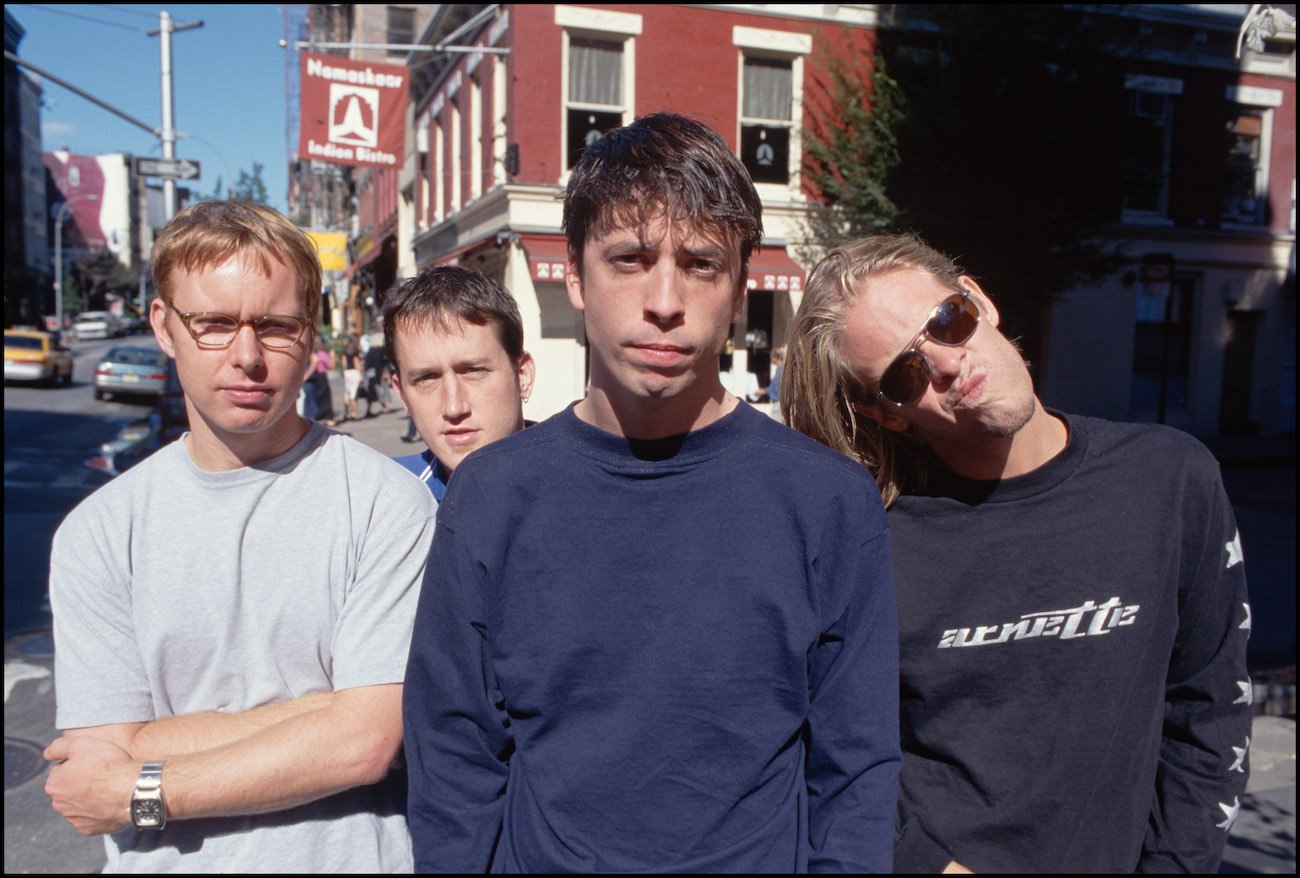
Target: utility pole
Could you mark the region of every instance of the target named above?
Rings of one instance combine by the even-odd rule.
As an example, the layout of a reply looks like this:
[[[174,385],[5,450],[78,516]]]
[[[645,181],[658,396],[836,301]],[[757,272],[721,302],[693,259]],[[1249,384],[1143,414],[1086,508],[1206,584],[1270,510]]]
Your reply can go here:
[[[166,10],[159,12],[159,29],[146,31],[150,36],[161,35],[161,57],[162,126],[160,132],[163,159],[175,159],[174,102],[172,84],[172,54],[171,33],[201,27],[202,21],[175,23]],[[169,222],[176,210],[176,183],[174,178],[164,176],[164,219]]]

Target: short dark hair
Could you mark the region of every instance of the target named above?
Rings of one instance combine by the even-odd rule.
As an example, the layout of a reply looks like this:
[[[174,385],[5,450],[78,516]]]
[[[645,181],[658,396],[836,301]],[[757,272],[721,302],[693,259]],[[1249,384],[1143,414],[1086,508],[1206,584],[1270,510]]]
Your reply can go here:
[[[478,326],[492,325],[512,362],[518,363],[524,354],[522,321],[515,299],[501,283],[479,272],[456,266],[439,266],[428,268],[385,293],[382,299],[382,317],[385,333],[385,353],[392,367],[397,370],[396,334],[399,328],[409,329],[429,326],[446,331],[456,319]]]
[[[742,284],[750,256],[762,241],[761,201],[744,165],[714,130],[695,120],[669,112],[645,116],[624,127],[610,131],[584,150],[569,178],[563,211],[563,226],[569,248],[580,267],[586,240],[614,228],[640,226],[662,211],[675,223],[687,222],[705,229],[734,234],[740,241]]]

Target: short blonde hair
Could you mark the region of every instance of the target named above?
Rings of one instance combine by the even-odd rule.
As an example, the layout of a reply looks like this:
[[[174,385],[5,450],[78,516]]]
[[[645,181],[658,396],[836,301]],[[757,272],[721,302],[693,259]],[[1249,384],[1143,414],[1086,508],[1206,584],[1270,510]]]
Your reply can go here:
[[[236,255],[248,260],[268,276],[272,273],[272,262],[282,262],[294,272],[305,310],[304,316],[314,325],[318,321],[322,289],[322,272],[317,248],[309,237],[276,210],[250,202],[213,200],[196,203],[177,213],[159,235],[152,250],[151,267],[154,285],[163,301],[171,305],[174,293],[172,279],[175,271],[193,272],[221,265]]]
[[[888,430],[856,409],[854,404],[866,401],[868,394],[843,354],[842,342],[848,312],[857,302],[863,280],[903,268],[925,271],[955,289],[964,271],[951,259],[935,250],[914,234],[872,236],[852,241],[826,255],[812,271],[790,333],[780,398],[786,424],[862,464],[874,476],[887,508],[906,490],[919,489],[934,458],[926,445],[909,433]]]

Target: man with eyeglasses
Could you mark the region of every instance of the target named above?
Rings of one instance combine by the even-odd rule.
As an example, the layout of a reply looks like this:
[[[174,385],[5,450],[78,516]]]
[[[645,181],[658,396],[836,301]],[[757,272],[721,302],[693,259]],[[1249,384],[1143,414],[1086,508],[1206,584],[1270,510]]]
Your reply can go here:
[[[914,235],[863,238],[832,251],[812,272],[791,333],[782,403],[789,424],[863,465],[875,477],[889,511],[900,628],[902,770],[895,861],[897,871],[1055,872],[1216,871],[1246,783],[1252,696],[1245,661],[1250,619],[1240,541],[1215,460],[1197,440],[1172,428],[1111,422],[1046,410],[1037,399],[1027,367],[1014,344],[999,331],[999,311],[973,278]]]
[[[744,302],[749,256],[762,240],[761,203],[745,168],[718,134],[694,120],[666,113],[644,117],[588,146],[570,176],[564,208],[569,301],[582,312],[591,355],[590,392],[562,413],[474,452],[460,464],[446,494],[417,615],[404,696],[411,821],[417,871],[510,872],[717,872],[888,871],[897,780],[896,634],[884,512],[866,473],[726,393],[719,375],[720,352]]]
[[[299,417],[294,406],[312,344],[321,291],[321,268],[313,243],[278,212],[249,203],[209,201],[182,210],[163,230],[153,248],[152,271],[159,295],[149,313],[161,349],[175,359],[191,427],[185,436],[99,490],[71,512],[54,537],[50,589],[56,647],[57,726],[64,732],[45,752],[52,763],[46,786],[55,809],[84,834],[107,834],[108,871],[197,872],[408,872],[412,866],[402,774],[391,770],[401,743],[401,686],[415,602],[434,528],[435,503],[427,490],[392,461],[355,441]]]

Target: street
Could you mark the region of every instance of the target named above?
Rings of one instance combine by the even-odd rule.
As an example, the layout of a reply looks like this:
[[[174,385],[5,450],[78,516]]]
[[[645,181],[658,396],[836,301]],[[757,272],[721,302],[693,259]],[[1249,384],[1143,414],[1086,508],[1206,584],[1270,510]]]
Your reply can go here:
[[[5,636],[49,627],[46,591],[50,545],[56,526],[78,502],[109,479],[83,463],[97,452],[101,444],[114,438],[122,427],[147,416],[153,404],[150,398],[95,400],[92,387],[94,367],[105,350],[118,345],[157,347],[152,336],[144,335],[117,339],[74,343],[74,382],[71,387],[57,388],[6,384],[4,391],[4,526]]]

